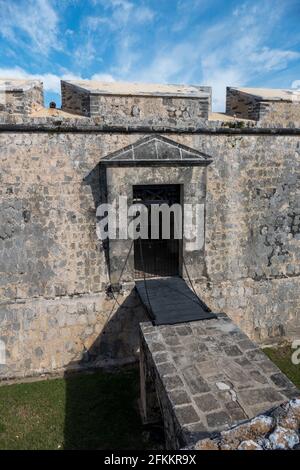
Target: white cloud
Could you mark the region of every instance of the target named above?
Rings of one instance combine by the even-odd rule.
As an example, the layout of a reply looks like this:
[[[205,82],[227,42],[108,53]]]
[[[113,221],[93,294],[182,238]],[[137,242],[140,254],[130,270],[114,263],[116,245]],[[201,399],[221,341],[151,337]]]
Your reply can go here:
[[[110,67],[111,71],[122,77],[129,73],[134,63],[136,63],[140,57],[140,53],[137,41],[137,30],[142,25],[153,20],[155,13],[149,7],[126,0],[93,0],[94,5],[102,5],[101,15],[95,14],[84,18],[81,25],[82,34],[85,35],[85,40],[74,53],[75,57],[78,61],[78,65],[88,65],[94,59],[102,61],[102,56],[107,48],[114,50],[114,54],[115,59]]]
[[[177,82],[188,83],[193,77],[195,71],[195,67],[199,66],[198,57],[198,52],[196,48],[192,48],[190,42],[184,42],[171,47],[162,47],[150,63],[150,64],[145,67],[140,69],[135,67],[131,67],[129,79],[150,82],[160,82],[165,83],[174,81]]]
[[[13,68],[0,68],[0,78],[4,79],[5,78],[26,79],[41,80],[44,85],[44,90],[47,92],[60,93],[60,80],[81,80],[85,79],[82,76],[66,71],[61,75],[59,76],[55,74],[48,73],[42,74],[32,74],[19,67]],[[111,82],[115,81],[114,77],[110,74],[102,73],[97,73],[89,77],[84,77],[87,79],[106,82]]]
[[[53,74],[49,73],[41,74],[33,74],[29,73],[23,69],[18,67],[12,68],[0,68],[0,78],[4,79],[5,78],[26,79],[41,80],[44,85],[44,90],[49,92],[60,93],[60,79],[67,80],[79,80],[83,78],[79,76],[70,72],[66,72],[60,76]]]
[[[99,81],[104,82],[114,82],[115,80],[115,79],[111,74],[99,73],[98,73],[91,76],[91,80]]]
[[[131,62],[130,67],[115,69],[115,73],[125,79],[143,81],[178,83],[188,83],[208,85],[213,86],[213,103],[214,109],[222,110],[225,106],[225,100],[226,86],[244,86],[269,74],[276,71],[286,69],[290,62],[299,58],[300,54],[287,48],[273,48],[266,45],[271,42],[274,28],[282,16],[283,6],[281,2],[274,0],[270,11],[269,1],[261,1],[241,4],[239,8],[212,26],[196,29],[183,41],[177,43],[166,41],[156,45],[156,53],[150,62],[145,65],[138,64],[139,57]],[[135,48],[128,48],[128,54],[135,52]],[[206,2],[195,2],[199,7]]]
[[[122,34],[118,39],[116,47],[116,54],[115,65],[111,67],[111,71],[117,76],[121,79],[125,79],[128,80],[132,71],[135,70],[135,74],[138,75],[139,73],[139,67],[135,67],[138,63],[141,56],[141,52],[137,46],[135,41],[135,37],[128,34]]]
[[[239,68],[231,67],[226,68],[218,67],[217,66],[212,68],[208,67],[206,68],[204,63],[203,77],[201,82],[203,85],[212,86],[213,104],[213,109],[221,111],[225,109],[226,93],[226,86],[239,86],[243,84],[245,79],[242,72]]]
[[[134,18],[138,23],[144,23],[150,21],[152,21],[155,15],[153,11],[150,8],[146,7],[140,7],[135,9]]]
[[[143,5],[138,5],[127,0],[94,0],[94,4],[101,4],[105,10],[110,10],[107,15],[89,17],[88,22],[95,26],[99,26],[106,24],[113,30],[121,29],[130,25],[130,28],[138,24],[142,24],[153,20],[155,13],[151,8]]]
[[[132,5],[132,3],[127,0],[93,0],[94,5],[95,4],[99,3],[106,7],[106,8],[111,7],[121,7],[125,9],[131,9]]]
[[[74,58],[77,66],[82,67],[82,66],[86,67],[90,65],[93,61],[95,58],[97,51],[93,41],[91,37],[88,37],[85,42],[76,49],[74,53]]]
[[[106,17],[96,16],[89,16],[85,18],[84,23],[85,27],[87,28],[88,32],[93,33],[103,26],[107,26],[112,27],[112,23],[110,19]]]
[[[264,46],[261,50],[252,52],[250,58],[250,60],[257,64],[257,66],[262,67],[267,71],[277,70],[281,70],[287,67],[289,61],[300,58],[300,53],[292,51],[286,50],[274,49],[270,49]]]
[[[58,37],[58,26],[59,18],[56,12],[52,6],[50,0],[25,0],[27,1],[0,0],[0,34],[12,44],[25,48],[29,48],[46,56],[51,49],[60,49]]]
[[[291,85],[291,88],[294,89],[300,90],[300,80],[294,80]]]
[[[62,77],[55,73],[32,74],[21,68],[0,69],[0,76],[15,76],[21,78],[41,78],[44,82],[46,91],[60,92],[60,78],[79,79],[88,78],[88,67],[91,67],[91,78],[102,81],[124,80],[151,82],[188,83],[208,85],[213,86],[213,101],[215,109],[224,109],[226,86],[241,86],[262,85],[266,79],[280,71],[285,72],[291,62],[300,58],[300,53],[292,50],[295,46],[289,46],[285,40],[284,46],[272,46],[274,30],[285,18],[287,5],[280,0],[272,0],[272,9],[269,0],[259,0],[245,1],[232,11],[228,8],[221,19],[212,23],[208,21],[206,25],[190,23],[196,15],[208,9],[211,4],[211,0],[179,0],[174,6],[176,23],[166,22],[162,28],[160,14],[149,7],[153,2],[127,0],[90,0],[95,6],[89,10],[88,16],[82,17],[79,31],[67,30],[67,41],[73,43],[73,51],[67,52],[72,59],[77,75],[61,68]],[[9,47],[18,45],[20,49],[28,47],[28,42],[36,57],[41,53],[47,55],[51,50],[60,48],[59,16],[53,8],[54,2],[59,6],[58,0],[0,0],[0,34],[9,40]],[[145,24],[157,19],[151,40],[144,41]],[[104,60],[108,68],[102,73]],[[294,35],[292,45],[297,43]],[[16,48],[10,50],[12,55]],[[175,33],[176,27],[180,34]]]

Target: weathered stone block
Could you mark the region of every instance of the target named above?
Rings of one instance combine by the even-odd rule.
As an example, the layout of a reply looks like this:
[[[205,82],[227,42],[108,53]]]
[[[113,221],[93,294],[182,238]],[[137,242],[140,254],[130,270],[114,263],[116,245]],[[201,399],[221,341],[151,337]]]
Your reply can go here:
[[[206,381],[200,376],[198,371],[196,367],[194,366],[190,366],[188,367],[182,371],[183,376],[186,381],[188,386],[193,394],[208,392],[210,391],[210,389]]]
[[[243,402],[248,405],[255,405],[258,403],[270,402],[273,403],[282,401],[283,398],[281,394],[271,388],[261,388],[263,389],[249,390],[241,390],[240,392],[240,396]]]
[[[184,404],[184,406],[176,407],[176,414],[177,418],[179,421],[180,425],[184,426],[184,425],[198,422],[199,421],[199,417],[194,407],[190,405],[185,406]]]
[[[179,405],[186,404],[192,401],[191,400],[191,399],[185,390],[175,390],[169,392],[169,396],[171,401],[174,406]]]
[[[231,422],[230,416],[225,412],[223,411],[217,411],[219,412],[210,413],[206,415],[207,425],[208,423],[209,428],[216,429],[217,429],[224,426],[225,425],[229,425]]]
[[[198,397],[194,397],[194,399],[199,409],[204,412],[208,412],[219,408],[219,405],[217,401],[212,394],[208,393],[209,394],[202,394],[202,395]]]

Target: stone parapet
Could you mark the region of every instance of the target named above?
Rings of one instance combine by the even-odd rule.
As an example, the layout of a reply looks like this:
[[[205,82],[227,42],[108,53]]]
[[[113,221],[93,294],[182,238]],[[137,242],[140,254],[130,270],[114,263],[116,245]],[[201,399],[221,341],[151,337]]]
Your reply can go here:
[[[286,450],[299,449],[300,435],[300,399],[294,399],[272,409],[266,413],[220,433],[216,436],[198,441],[191,449],[196,450]]]
[[[37,80],[12,80],[8,79],[6,80],[0,80],[0,120],[4,118],[8,115],[29,115],[33,112],[43,107],[44,103],[43,94],[43,83]]]
[[[62,110],[92,117],[98,117],[103,124],[126,125],[133,125],[137,123],[141,125],[198,125],[206,120],[211,110],[211,91],[210,87],[171,85],[134,84],[126,83],[105,83],[89,81],[62,81]]]
[[[274,406],[278,406],[288,399],[299,396],[299,391],[289,380],[251,340],[225,315],[219,314],[216,319],[206,320],[175,325],[153,326],[149,324],[141,324],[141,401],[144,421],[153,421],[160,413],[164,424],[167,449],[176,449],[186,446],[243,422],[253,418]]]
[[[296,128],[300,126],[300,95],[298,91],[292,90],[237,88],[227,87],[226,100],[226,114],[240,118],[258,121],[260,127],[264,127],[283,128],[287,127]]]

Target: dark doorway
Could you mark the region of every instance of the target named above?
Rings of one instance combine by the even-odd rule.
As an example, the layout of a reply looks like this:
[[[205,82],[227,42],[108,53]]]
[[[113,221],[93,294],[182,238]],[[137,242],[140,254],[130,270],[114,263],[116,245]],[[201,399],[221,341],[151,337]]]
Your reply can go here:
[[[135,278],[139,279],[144,277],[149,278],[156,277],[179,276],[179,264],[181,240],[174,238],[174,216],[171,212],[170,223],[170,239],[163,239],[162,234],[162,214],[160,214],[158,232],[159,234],[158,239],[151,239],[151,206],[155,204],[157,205],[166,204],[171,207],[174,204],[180,204],[180,185],[138,185],[133,187],[133,199],[134,203],[142,203],[148,208],[148,239],[144,239],[140,238],[134,241],[134,258]]]

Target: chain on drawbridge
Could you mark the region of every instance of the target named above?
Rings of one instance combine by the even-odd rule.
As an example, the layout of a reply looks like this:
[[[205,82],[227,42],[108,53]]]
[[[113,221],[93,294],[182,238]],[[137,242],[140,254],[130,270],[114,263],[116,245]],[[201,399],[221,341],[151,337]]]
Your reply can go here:
[[[148,306],[148,313],[152,322],[156,321],[154,315],[147,284],[146,269],[146,265],[145,267],[142,245],[141,241],[141,237],[138,238],[139,242],[138,244],[139,246],[140,256],[143,272],[143,281],[147,300]],[[211,311],[199,297],[197,293],[187,267],[186,261],[183,255],[182,256],[183,264],[189,283],[194,294],[199,304],[204,311]],[[120,292],[115,293],[112,287],[111,293],[115,301],[113,306],[107,319],[104,326],[105,327],[112,315],[116,305],[124,309],[132,309],[132,305],[130,308],[119,303],[118,298]],[[134,239],[131,244],[122,267],[122,268],[117,285],[120,285],[126,266],[134,244]],[[112,286],[111,281],[110,274],[109,270],[109,277],[111,286]]]

